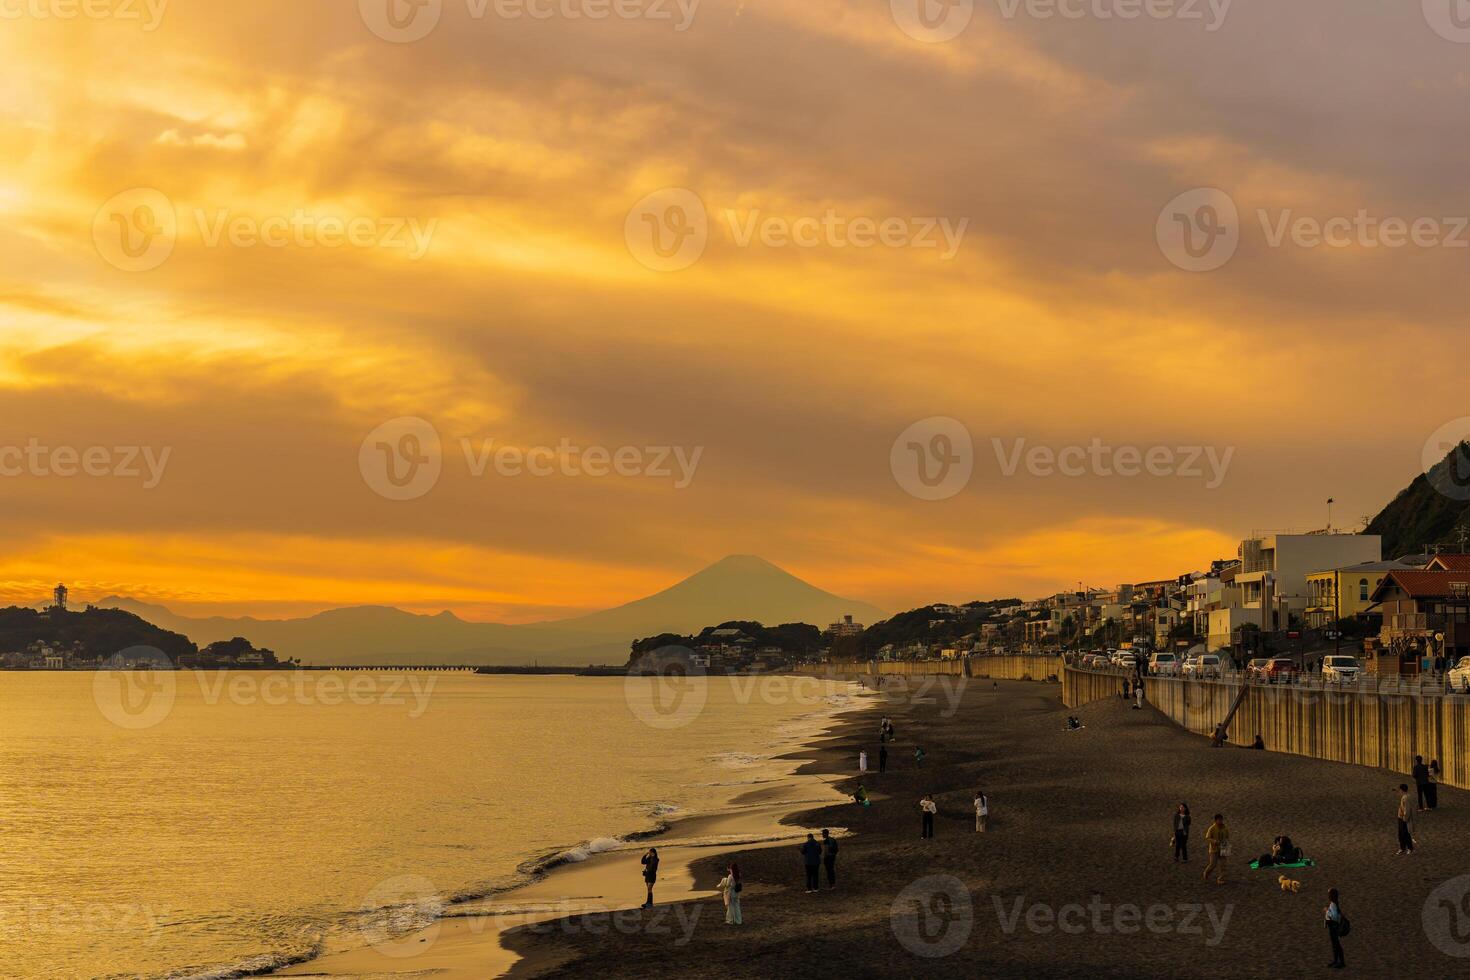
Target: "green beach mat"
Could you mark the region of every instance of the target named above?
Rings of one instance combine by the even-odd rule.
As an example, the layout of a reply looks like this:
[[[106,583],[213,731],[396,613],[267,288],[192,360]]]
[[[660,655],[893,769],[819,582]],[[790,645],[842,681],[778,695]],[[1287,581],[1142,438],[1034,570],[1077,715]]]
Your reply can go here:
[[[1316,863],[1314,859],[1306,858],[1299,862],[1287,863],[1279,863],[1265,866],[1268,868],[1289,868],[1293,869],[1315,867]],[[1250,863],[1251,870],[1260,870],[1261,866],[1258,859]]]

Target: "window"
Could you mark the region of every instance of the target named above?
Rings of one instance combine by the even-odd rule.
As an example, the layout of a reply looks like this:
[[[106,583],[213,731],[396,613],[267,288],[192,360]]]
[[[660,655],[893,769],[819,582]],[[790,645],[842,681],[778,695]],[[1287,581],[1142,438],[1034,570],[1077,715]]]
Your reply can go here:
[[[1367,601],[1369,598],[1369,594],[1368,581],[1365,579],[1361,579],[1359,585],[1359,597],[1360,601]]]

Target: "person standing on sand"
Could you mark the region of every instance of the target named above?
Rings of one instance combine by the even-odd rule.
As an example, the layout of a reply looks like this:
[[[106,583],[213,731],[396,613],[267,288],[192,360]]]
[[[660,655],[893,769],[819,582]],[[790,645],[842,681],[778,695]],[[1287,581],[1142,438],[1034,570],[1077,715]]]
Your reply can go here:
[[[1417,808],[1419,812],[1427,811],[1428,785],[1430,780],[1429,771],[1421,755],[1416,755],[1411,770],[1411,774],[1416,786],[1417,802]]]
[[[865,749],[860,751],[859,758],[859,772],[865,775],[867,771],[868,757]]]
[[[836,873],[835,868],[839,846],[837,839],[830,836],[829,830],[823,828],[821,843],[823,847],[823,863],[829,888],[835,888],[836,882]]]
[[[653,890],[656,882],[659,863],[659,858],[656,848],[650,847],[641,860],[643,868],[643,878],[645,882],[647,891],[647,897],[643,907],[650,909],[653,905]]]
[[[1207,881],[1212,873],[1216,874],[1216,884],[1225,884],[1223,858],[1229,854],[1229,834],[1222,815],[1217,813],[1214,817],[1211,825],[1205,832],[1209,862],[1204,870],[1202,879]]]
[[[914,756],[917,768],[922,768],[923,760],[924,760],[925,754],[922,748],[916,746],[914,752]]]
[[[1134,687],[1134,701],[1133,710],[1139,710],[1142,708],[1143,698],[1143,688],[1141,684]]]
[[[1399,797],[1397,816],[1397,823],[1399,848],[1397,852],[1400,855],[1413,854],[1415,843],[1413,836],[1413,816],[1414,810],[1410,802],[1408,784],[1402,784],[1398,787]]]
[[[728,924],[742,925],[743,921],[740,894],[742,886],[738,864],[732,862],[727,869],[727,875],[718,883],[717,888],[722,894],[726,910],[725,921]]]
[[[986,832],[988,828],[988,817],[989,811],[988,798],[982,790],[977,790],[974,800],[976,818],[976,832]]]
[[[931,795],[926,795],[921,801],[920,806],[922,813],[922,820],[921,839],[932,839],[934,835],[934,819],[937,812],[937,806]]]
[[[1332,962],[1328,964],[1329,968],[1345,968],[1344,956],[1340,938],[1343,933],[1346,920],[1341,911],[1338,890],[1334,888],[1329,890],[1328,897],[1328,903],[1324,910],[1325,919],[1331,945],[1333,958]]]
[[[1174,861],[1188,863],[1188,838],[1191,821],[1190,811],[1186,803],[1180,802],[1173,817],[1173,833]]]
[[[1431,812],[1437,809],[1437,787],[1442,778],[1442,771],[1437,759],[1431,759],[1428,765],[1427,802],[1428,808]]]
[[[810,894],[819,890],[818,873],[821,861],[822,849],[812,833],[808,833],[806,841],[800,847],[806,879],[806,893]]]
[[[888,755],[886,744],[880,746],[878,761],[879,766],[878,771],[880,774],[886,772],[886,767]]]
[[[1124,678],[1122,682],[1122,698],[1126,700],[1130,694],[1130,684],[1128,679]]]

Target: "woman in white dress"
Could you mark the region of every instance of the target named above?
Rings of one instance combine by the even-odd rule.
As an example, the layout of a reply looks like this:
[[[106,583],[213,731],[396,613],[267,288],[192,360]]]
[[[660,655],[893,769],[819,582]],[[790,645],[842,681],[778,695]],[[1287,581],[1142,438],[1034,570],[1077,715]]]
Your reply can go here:
[[[725,923],[739,925],[743,922],[742,918],[740,894],[742,887],[738,864],[732,862],[727,869],[727,875],[718,883],[717,888],[722,894],[726,910]]]

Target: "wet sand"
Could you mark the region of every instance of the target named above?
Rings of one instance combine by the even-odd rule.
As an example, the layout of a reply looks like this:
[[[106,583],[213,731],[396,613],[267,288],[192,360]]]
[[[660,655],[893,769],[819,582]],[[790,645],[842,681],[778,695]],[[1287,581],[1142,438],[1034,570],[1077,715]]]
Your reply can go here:
[[[1440,787],[1440,811],[1417,815],[1418,854],[1396,856],[1394,773],[1242,748],[1211,749],[1207,739],[1184,732],[1150,709],[1135,711],[1117,698],[1073,710],[1088,727],[1067,733],[1057,684],[973,681],[950,718],[948,699],[886,705],[899,731],[888,774],[864,779],[876,802],[867,811],[842,803],[786,817],[796,827],[849,826],[855,835],[843,842],[837,890],[807,895],[794,844],[742,850],[737,856],[745,875],[744,926],[727,926],[718,899],[691,902],[684,916],[688,931],[631,927],[599,933],[574,926],[512,931],[505,942],[528,957],[517,972],[566,977],[896,976],[1109,977],[1294,977],[1324,972],[1330,955],[1322,911],[1328,887],[1338,887],[1354,931],[1343,940],[1350,972],[1363,976],[1470,974],[1470,959],[1451,957],[1439,947],[1470,957],[1470,931],[1456,935],[1431,891],[1470,870],[1462,845],[1470,831],[1470,793]],[[819,745],[805,771],[848,773],[840,787],[851,790],[859,747],[876,755],[876,712],[852,718]],[[1280,833],[1288,833],[1320,864],[1284,872],[1302,884],[1297,895],[1280,890],[1277,870],[1250,871],[1246,864]],[[1224,885],[1202,882],[1204,831],[1216,811],[1225,813],[1234,845]],[[1175,864],[1169,842],[1171,813],[1182,799],[1193,811],[1190,863]],[[696,859],[691,887],[698,894],[713,886],[727,857]],[[936,839],[920,840],[919,798],[933,792],[939,807]],[[993,802],[989,833],[975,834],[971,798],[983,786]],[[554,874],[543,884],[562,895],[585,890]],[[916,742],[928,752],[921,771],[911,757]],[[1470,888],[1469,879],[1450,883],[1452,900]]]

